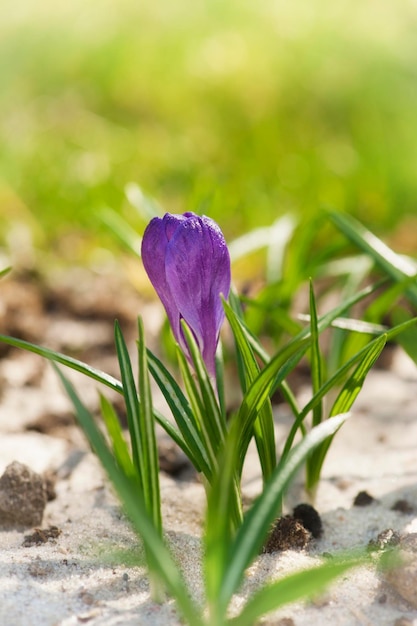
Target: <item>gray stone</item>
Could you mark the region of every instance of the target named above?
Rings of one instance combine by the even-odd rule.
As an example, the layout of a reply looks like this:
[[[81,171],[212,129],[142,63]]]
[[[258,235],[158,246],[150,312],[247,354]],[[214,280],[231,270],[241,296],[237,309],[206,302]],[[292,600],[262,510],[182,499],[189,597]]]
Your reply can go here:
[[[38,474],[25,465],[15,461],[6,467],[4,474],[0,477],[0,526],[7,527],[13,526],[24,527],[31,527],[41,524],[47,500],[47,492],[45,486],[43,477]]]
[[[386,578],[393,589],[406,601],[415,608],[417,608],[417,532],[403,536],[400,543],[399,558],[400,563],[387,571]]]

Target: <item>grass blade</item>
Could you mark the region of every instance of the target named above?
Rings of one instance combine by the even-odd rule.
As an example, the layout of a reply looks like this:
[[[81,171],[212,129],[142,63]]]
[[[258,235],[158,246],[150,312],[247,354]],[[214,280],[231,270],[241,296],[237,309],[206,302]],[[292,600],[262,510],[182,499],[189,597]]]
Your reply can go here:
[[[264,481],[268,479],[276,465],[275,434],[271,402],[267,400],[260,411],[254,423],[254,434],[258,450]],[[246,337],[239,319],[230,306],[225,302],[223,302],[225,313],[232,330],[241,362],[243,366],[244,384],[244,392],[259,374],[260,370],[252,349]]]
[[[163,582],[166,588],[175,600],[180,610],[189,623],[198,626],[204,626],[204,621],[197,606],[190,597],[179,569],[175,563],[168,548],[155,527],[146,507],[142,496],[133,483],[126,477],[118,466],[91,414],[80,400],[73,386],[57,367],[53,364],[64,387],[74,406],[77,419],[81,426],[91,446],[96,453],[113,485],[134,528],[144,543],[149,562],[154,572]]]
[[[122,394],[123,392],[123,387],[121,382],[108,374],[74,358],[67,356],[62,353],[16,338],[0,334],[0,341],[9,345],[15,347],[37,354],[53,362],[57,362],[83,374],[93,379]]]
[[[220,611],[225,611],[232,596],[237,590],[242,580],[244,572],[252,560],[259,553],[271,524],[275,517],[284,492],[293,478],[308,456],[321,442],[336,432],[346,420],[349,415],[339,415],[323,422],[312,430],[309,434],[291,450],[284,463],[280,462],[264,489],[247,514],[233,541],[229,547],[229,556],[222,580],[218,586],[218,596],[217,601]],[[238,428],[238,422],[234,421],[234,429]]]
[[[116,320],[114,329],[115,333],[115,341],[123,387],[123,395],[125,400],[128,425],[131,440],[133,461],[135,469],[140,481],[142,491],[143,491],[146,472],[143,456],[141,454],[142,446],[140,424],[140,417],[139,400],[133,373],[129,354],[118,322]]]
[[[139,337],[138,346],[139,374],[139,393],[141,401],[139,405],[141,440],[141,448],[140,452],[143,459],[143,464],[145,468],[144,483],[144,491],[145,503],[149,503],[149,509],[152,513],[154,523],[156,528],[162,533],[162,524],[159,477],[159,462],[155,430],[152,399],[149,376],[146,346],[144,339],[144,331],[142,319],[138,318],[138,333]]]
[[[226,421],[227,409],[226,405],[225,382],[225,376],[224,365],[223,352],[221,340],[220,339],[216,350],[215,361],[216,378],[215,383],[216,384],[218,400],[221,414],[224,416],[224,421]]]
[[[0,278],[4,277],[5,276],[10,272],[12,268],[11,267],[7,267],[1,270],[0,271]]]
[[[211,465],[212,475],[211,479],[222,470],[219,465],[219,452],[223,450],[226,436],[227,428],[225,418],[222,414],[212,385],[203,360],[193,336],[188,327],[183,323],[184,334],[187,342],[194,365],[197,380],[200,393],[192,386],[192,375],[188,367],[183,373],[187,372],[186,376],[191,378],[188,382],[187,387],[202,399],[202,414],[198,417],[201,421],[201,428],[213,459]],[[230,513],[231,521],[231,528],[235,528],[240,525],[242,517],[242,511],[240,489],[238,479],[239,477],[234,467],[233,489],[231,489],[227,504],[227,508]],[[217,507],[217,515],[222,515]]]
[[[411,359],[417,364],[417,330],[416,326],[410,326],[400,334],[397,340],[398,342]],[[412,321],[409,314],[404,308],[397,306],[392,313],[392,318],[397,324]]]
[[[369,345],[357,367],[344,385],[337,397],[330,412],[330,416],[336,415],[340,413],[344,413],[350,410],[363,385],[367,375],[381,353],[386,343],[387,335],[383,335]],[[319,481],[324,461],[333,439],[333,435],[319,445],[313,453],[309,461],[308,468],[308,472],[306,476],[306,487],[307,491],[313,494]]]
[[[251,437],[253,422],[268,397],[279,387],[307,350],[311,340],[310,328],[306,328],[289,341],[284,348],[274,355],[247,390],[243,399],[238,416],[240,421],[241,436],[240,447],[240,457],[242,464]],[[381,286],[386,281],[381,281],[367,287],[348,299],[328,313],[319,318],[317,324],[318,332],[321,332],[330,326],[334,320],[339,317],[354,304],[362,300]]]
[[[311,374],[313,393],[314,394],[322,387],[322,360],[319,343],[319,335],[317,313],[315,298],[312,282],[310,280],[310,320],[311,342]],[[322,402],[318,401],[314,407],[312,425],[315,426],[321,423],[323,411]]]
[[[131,456],[128,447],[124,438],[121,426],[117,415],[112,405],[104,395],[100,394],[100,404],[101,412],[106,428],[108,434],[112,443],[113,453],[117,462],[126,476],[131,477],[135,477],[135,472]]]
[[[184,440],[184,444],[181,446],[184,452],[193,464],[197,471],[201,472],[209,479],[211,475],[210,467],[206,451],[200,435],[199,429],[188,401],[181,389],[173,377],[158,358],[153,353],[147,350],[148,365],[150,372],[165,398]]]
[[[190,329],[182,319],[182,328],[192,359],[198,383],[206,414],[206,419],[209,423],[210,431],[212,431],[213,441],[219,443],[224,440],[226,429],[226,420],[224,415],[223,415],[204,362],[193,335]]]
[[[199,393],[195,379],[185,356],[181,349],[177,344],[177,355],[179,366],[193,414],[193,418],[198,429],[200,439],[207,459],[209,480],[211,480],[214,470],[217,465],[217,455],[219,444],[214,435],[212,425],[206,415],[204,403]]]
[[[104,224],[111,232],[112,236],[116,236],[125,247],[139,257],[141,256],[141,238],[136,231],[125,219],[120,216],[120,213],[109,207],[103,207],[99,213],[99,216]]]
[[[141,398],[140,403],[133,374],[132,367],[127,347],[122,333],[119,324],[115,322],[115,340],[123,386],[129,430],[131,439],[133,461],[147,508],[153,519],[156,528],[161,532],[160,492],[159,487],[158,460],[153,420],[152,403],[147,365],[146,350],[143,341],[143,327],[139,319],[139,335],[141,339],[139,349],[139,390]]]
[[[120,381],[104,372],[81,361],[44,347],[16,338],[4,335],[0,335],[0,342],[34,353],[52,362],[59,363],[96,381],[123,395],[123,386]],[[186,452],[187,448],[185,443],[180,433],[176,427],[159,412],[155,410],[154,415],[155,419],[159,424],[178,445]]]
[[[229,547],[234,537],[237,526],[233,526],[231,504],[235,485],[236,469],[238,458],[238,431],[237,427],[232,427],[229,432],[219,460],[219,469],[216,473],[209,489],[205,523],[204,544],[205,549],[204,568],[207,598],[211,624],[222,624],[226,607],[220,605],[218,601],[219,591],[222,585],[222,581],[229,559]],[[231,423],[236,425],[236,421]]]
[[[335,212],[330,212],[329,215],[334,224],[343,232],[348,239],[362,250],[372,257],[375,263],[392,279],[397,282],[413,276],[417,276],[417,267],[415,263],[397,254],[353,217],[346,214]],[[417,282],[414,282],[403,291],[408,299],[417,307]]]
[[[271,359],[268,353],[267,353],[259,342],[257,338],[250,330],[243,319],[243,312],[240,304],[240,300],[234,292],[231,292],[229,296],[229,305],[238,319],[242,333],[243,333],[247,342],[252,349],[254,353],[261,361],[265,366]],[[291,389],[286,381],[282,381],[278,386],[285,400],[288,404],[295,416],[297,416],[299,412],[296,399]],[[244,377],[242,360],[239,353],[237,355],[237,362],[239,374],[239,378],[241,381],[241,387],[244,388]],[[297,329],[299,332],[299,328],[297,324]]]
[[[311,348],[310,352],[311,358],[311,372],[312,390],[314,396],[322,388],[322,358],[320,350],[318,324],[316,304],[312,282],[310,279],[310,319],[311,341]],[[310,490],[311,476],[317,463],[316,458],[319,447],[311,453],[306,462],[306,490]],[[312,428],[321,423],[323,418],[323,403],[321,397],[315,404],[312,413]]]
[[[251,597],[239,615],[228,622],[228,626],[253,626],[261,616],[284,605],[298,600],[311,598],[324,590],[327,585],[350,569],[366,563],[366,555],[352,556],[346,557],[335,557],[321,565],[297,572],[263,587]]]
[[[286,441],[282,456],[284,457],[289,452],[298,429],[302,427],[302,423],[307,414],[314,408],[316,402],[320,401],[328,392],[338,384],[342,382],[344,378],[356,363],[365,356],[369,349],[373,349],[373,346],[380,341],[380,337],[373,340],[362,348],[341,367],[335,373],[335,374],[324,383],[321,388],[302,409],[292,427]],[[384,333],[388,341],[399,335],[400,336],[417,323],[417,317],[406,320]]]
[[[239,415],[242,434],[240,448],[240,458],[244,459],[250,439],[252,423],[265,401],[282,383],[290,372],[297,364],[308,348],[311,338],[310,328],[305,328],[295,337],[289,341],[287,345],[270,360],[247,391],[240,408]],[[331,311],[320,317],[317,323],[318,331],[321,332],[330,326],[336,318],[340,317],[347,310],[374,292],[387,281],[383,280],[367,287],[346,300]],[[302,420],[296,419],[297,429],[301,426]],[[401,329],[397,328],[392,336],[399,333]]]
[[[363,385],[367,375],[381,353],[387,341],[387,335],[384,334],[368,345],[363,357],[356,368],[353,373],[346,382],[337,397],[330,412],[330,416],[350,410]]]

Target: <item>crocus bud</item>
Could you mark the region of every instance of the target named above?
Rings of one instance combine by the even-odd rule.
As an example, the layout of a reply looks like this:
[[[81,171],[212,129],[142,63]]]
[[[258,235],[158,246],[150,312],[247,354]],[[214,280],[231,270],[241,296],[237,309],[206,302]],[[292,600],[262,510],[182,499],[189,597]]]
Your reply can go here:
[[[175,338],[189,359],[189,353],[181,326],[181,319],[185,320],[193,333],[210,376],[215,376],[215,355],[224,314],[221,298],[221,293],[226,299],[229,295],[231,278],[230,265],[230,257],[224,237],[219,227],[212,219],[188,212],[181,215],[165,214],[163,218],[153,218],[145,230],[142,242],[142,258],[145,269],[154,287],[166,310]]]

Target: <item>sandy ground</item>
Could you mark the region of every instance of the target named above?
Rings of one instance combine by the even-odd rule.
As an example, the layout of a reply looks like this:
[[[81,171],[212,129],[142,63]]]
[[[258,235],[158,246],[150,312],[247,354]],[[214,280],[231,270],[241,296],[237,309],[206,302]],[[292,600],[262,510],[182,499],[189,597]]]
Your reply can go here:
[[[92,626],[173,626],[180,623],[172,601],[157,606],[150,601],[148,584],[137,540],[123,516],[96,460],[86,447],[82,435],[74,425],[63,424],[70,408],[49,366],[41,366],[28,355],[11,356],[1,362],[2,396],[0,406],[0,474],[12,460],[24,463],[37,472],[53,471],[57,474],[56,498],[47,503],[41,527],[57,526],[60,535],[40,545],[24,546],[24,538],[34,530],[10,528],[0,531],[0,626],[71,626],[86,623]],[[340,431],[330,451],[315,504],[322,517],[324,534],[304,551],[290,551],[260,556],[247,573],[242,594],[235,599],[236,609],[262,581],[316,563],[321,553],[366,545],[382,531],[390,528],[403,535],[417,532],[417,367],[398,351],[391,371],[376,370],[371,373],[354,408],[352,419]],[[417,623],[417,605],[409,604],[371,565],[352,572],[336,584],[317,602],[287,606],[263,621],[270,625],[404,626]],[[165,526],[174,554],[181,564],[192,591],[197,597],[201,593],[199,553],[199,540],[204,503],[202,486],[194,480],[178,481],[163,473],[161,479]],[[244,495],[252,498],[259,489],[259,469],[252,454],[245,471]],[[56,427],[37,432],[27,427],[46,415],[54,416]],[[95,385],[77,377],[84,398],[95,403]],[[364,489],[376,499],[368,506],[353,506],[354,497]],[[295,483],[287,501],[288,509],[304,499],[299,483]],[[277,437],[282,438],[289,424],[288,415],[277,411]],[[412,510],[402,512],[391,509],[399,499],[405,499]],[[417,576],[414,568],[415,585],[417,590]],[[42,404],[38,399],[42,389]]]

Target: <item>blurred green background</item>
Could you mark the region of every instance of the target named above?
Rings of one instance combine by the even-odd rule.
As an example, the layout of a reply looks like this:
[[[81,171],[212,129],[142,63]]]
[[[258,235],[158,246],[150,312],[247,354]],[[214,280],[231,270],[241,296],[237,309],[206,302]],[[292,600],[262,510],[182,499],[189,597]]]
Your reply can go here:
[[[141,232],[144,224],[130,202],[134,182],[169,212],[201,211],[218,220],[229,239],[258,226],[270,224],[281,215],[292,212],[306,225],[327,205],[352,214],[402,252],[417,249],[417,1],[345,0],[292,0],[254,2],[247,0],[160,0],[74,0],[70,2],[2,0],[0,27],[0,244],[14,255],[32,244],[42,254],[66,262],[90,261],[98,247],[117,250],[118,243],[101,221],[102,208],[111,207]]]

